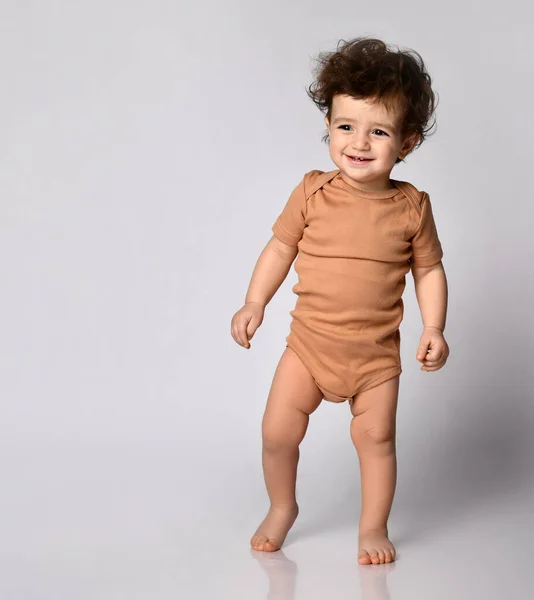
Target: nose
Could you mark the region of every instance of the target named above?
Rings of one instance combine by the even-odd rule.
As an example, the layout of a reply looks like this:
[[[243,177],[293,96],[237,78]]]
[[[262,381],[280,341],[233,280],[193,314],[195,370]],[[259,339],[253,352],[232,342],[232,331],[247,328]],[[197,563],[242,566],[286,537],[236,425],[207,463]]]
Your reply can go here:
[[[370,148],[368,136],[363,132],[359,133],[355,132],[351,140],[351,146],[357,151],[364,151]]]

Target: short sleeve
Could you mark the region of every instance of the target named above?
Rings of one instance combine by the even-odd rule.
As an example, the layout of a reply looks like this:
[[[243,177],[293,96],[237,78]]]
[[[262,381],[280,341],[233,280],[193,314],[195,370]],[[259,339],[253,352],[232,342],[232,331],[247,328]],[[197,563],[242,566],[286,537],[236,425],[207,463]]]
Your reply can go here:
[[[285,206],[272,227],[272,231],[276,237],[286,244],[297,248],[298,243],[302,237],[305,225],[306,206],[306,202],[304,186],[304,178],[292,192]]]
[[[424,193],[420,222],[411,240],[412,246],[412,250],[411,265],[417,267],[424,267],[431,266],[439,262],[442,258],[443,254],[434,219],[430,199],[428,194]]]

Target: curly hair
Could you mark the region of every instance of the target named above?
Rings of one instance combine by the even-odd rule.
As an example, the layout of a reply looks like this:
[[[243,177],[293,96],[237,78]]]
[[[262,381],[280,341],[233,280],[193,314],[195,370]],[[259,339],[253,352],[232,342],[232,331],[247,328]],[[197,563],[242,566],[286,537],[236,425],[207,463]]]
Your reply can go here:
[[[380,103],[388,110],[395,108],[401,110],[402,116],[401,132],[404,137],[417,133],[419,138],[414,148],[418,148],[430,134],[435,126],[434,112],[437,105],[436,98],[431,86],[431,78],[420,55],[414,50],[401,50],[392,48],[379,39],[364,37],[359,37],[349,41],[340,40],[336,51],[319,53],[313,73],[316,79],[306,89],[308,95],[330,122],[333,97],[338,94],[348,95],[357,99],[365,99]],[[329,136],[327,132],[322,141],[329,142]]]

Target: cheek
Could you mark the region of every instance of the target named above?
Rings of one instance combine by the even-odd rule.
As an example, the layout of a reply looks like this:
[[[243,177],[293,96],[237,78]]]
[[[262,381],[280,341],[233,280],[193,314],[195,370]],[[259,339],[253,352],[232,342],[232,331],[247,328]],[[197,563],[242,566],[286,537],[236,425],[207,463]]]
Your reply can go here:
[[[343,146],[342,140],[339,139],[339,137],[334,135],[335,136],[331,136],[330,142],[330,146],[331,150],[336,151],[340,151]]]
[[[397,144],[396,144],[392,142],[391,143],[385,144],[382,148],[382,155],[385,159],[390,160],[397,157],[397,156],[399,152],[401,150],[397,148]]]
[[[335,140],[331,135],[328,141],[328,145],[331,151],[335,146]]]

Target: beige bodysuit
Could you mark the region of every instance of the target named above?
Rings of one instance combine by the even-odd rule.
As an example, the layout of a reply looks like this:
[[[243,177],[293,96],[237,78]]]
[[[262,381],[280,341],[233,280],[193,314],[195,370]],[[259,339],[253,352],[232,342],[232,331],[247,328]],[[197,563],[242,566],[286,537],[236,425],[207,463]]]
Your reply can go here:
[[[432,212],[429,196],[406,182],[391,180],[395,188],[384,192],[362,192],[343,180],[339,170],[327,172],[313,170],[308,173],[294,190],[272,228],[274,235],[283,242],[299,249],[295,265],[299,280],[292,289],[298,296],[286,342],[308,369],[326,400],[340,402],[352,399],[358,393],[376,386],[401,372],[399,325],[402,321],[404,308],[401,296],[405,287],[405,276],[412,266],[430,266],[439,262],[443,255]]]

